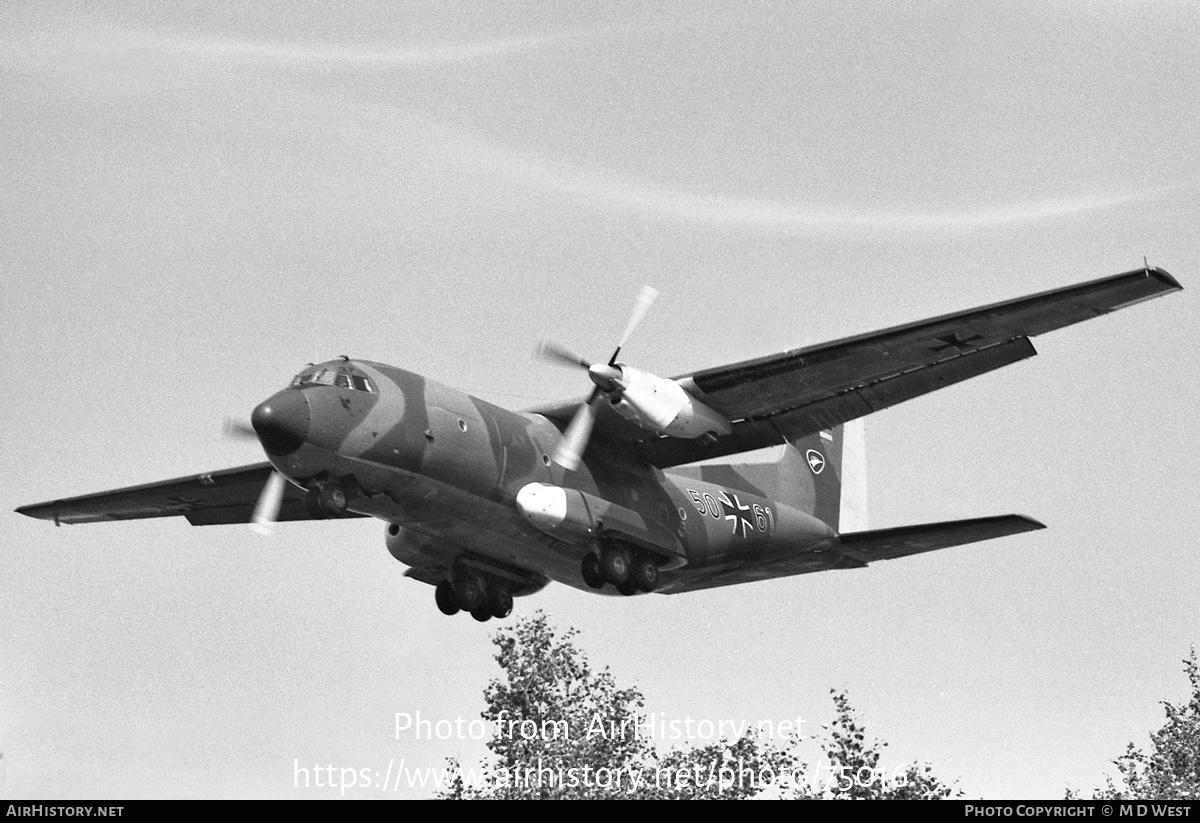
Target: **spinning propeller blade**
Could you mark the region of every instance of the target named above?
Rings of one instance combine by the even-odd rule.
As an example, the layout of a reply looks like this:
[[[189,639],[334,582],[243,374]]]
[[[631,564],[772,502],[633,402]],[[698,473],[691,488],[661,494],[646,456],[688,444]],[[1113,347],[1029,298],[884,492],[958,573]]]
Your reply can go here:
[[[278,471],[272,471],[268,478],[258,499],[253,513],[250,525],[251,530],[262,535],[271,535],[273,525],[277,518],[281,507],[286,484],[285,478]]]
[[[251,530],[260,535],[271,535],[281,507],[287,481],[278,471],[272,471],[264,485],[256,503],[249,526]],[[231,418],[226,418],[223,425],[223,434],[227,437],[235,439],[252,439],[257,441],[261,438],[252,426],[242,421]]]
[[[648,285],[643,285],[636,300],[635,305],[623,334],[615,351],[609,361],[609,365],[615,364],[617,355],[642,320],[657,297],[659,291]]]
[[[573,351],[551,341],[542,340],[537,352],[541,359],[561,365],[587,368],[591,366],[590,362]]]
[[[561,466],[569,471],[573,471],[577,468],[588,442],[594,424],[596,411],[594,403],[601,393],[598,389],[594,389],[588,401],[580,405],[564,433],[556,449],[552,459]]]
[[[251,425],[240,420],[232,418],[226,418],[223,425],[223,435],[232,439],[249,439],[258,440],[258,435]]]

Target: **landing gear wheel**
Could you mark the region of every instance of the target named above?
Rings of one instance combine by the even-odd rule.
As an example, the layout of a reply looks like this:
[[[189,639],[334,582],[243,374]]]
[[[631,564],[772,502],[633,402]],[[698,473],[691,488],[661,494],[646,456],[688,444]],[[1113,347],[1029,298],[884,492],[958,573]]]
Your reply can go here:
[[[347,495],[344,487],[339,481],[328,481],[323,483],[318,483],[310,487],[305,499],[306,508],[311,516],[317,519],[323,519],[343,516],[347,509]]]
[[[659,572],[657,565],[652,558],[643,555],[635,558],[631,567],[630,578],[638,590],[648,593],[654,591],[658,584]]]
[[[629,579],[624,582],[615,586],[620,594],[627,596],[631,596],[637,594],[639,590],[637,586],[632,579]]]
[[[581,574],[584,581],[591,589],[602,589],[606,582],[605,576],[601,566],[600,558],[595,553],[589,553],[583,559],[581,566]]]
[[[485,607],[481,607],[476,609],[471,610],[471,614],[474,619],[479,622],[486,622],[492,617],[491,612]]]
[[[331,482],[319,487],[318,501],[322,509],[333,516],[341,516],[346,512],[347,498],[345,490],[340,483]]]
[[[475,613],[481,610],[490,614],[486,607],[487,591],[482,581],[477,575],[467,574],[459,577],[454,581],[453,588],[456,603],[460,609],[471,612],[479,619]]]
[[[609,582],[618,587],[629,579],[631,563],[631,558],[629,550],[622,546],[617,545],[607,547],[603,550],[600,563],[604,578]]]
[[[449,582],[444,580],[438,584],[435,589],[435,600],[440,611],[447,616],[453,616],[459,612],[460,608],[456,600],[453,588]]]
[[[488,606],[491,616],[502,619],[510,615],[513,608],[513,599],[511,593],[504,589],[497,588],[492,590],[489,594],[488,599]]]

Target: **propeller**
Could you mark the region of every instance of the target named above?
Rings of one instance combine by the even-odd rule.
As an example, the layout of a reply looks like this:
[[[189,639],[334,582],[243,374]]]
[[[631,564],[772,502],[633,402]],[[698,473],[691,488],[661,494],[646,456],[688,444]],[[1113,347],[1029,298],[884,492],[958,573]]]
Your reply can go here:
[[[257,433],[250,424],[243,421],[232,418],[225,418],[222,430],[224,436],[231,439],[252,439],[257,441],[258,437]]]
[[[621,368],[615,363],[621,350],[645,316],[658,294],[657,290],[645,284],[639,292],[624,331],[616,348],[606,364],[591,362],[573,351],[555,343],[544,341],[539,348],[539,355],[544,359],[557,364],[585,368],[594,386],[587,400],[579,406],[567,427],[552,457],[555,462],[569,471],[576,470],[589,441],[596,417],[597,401],[606,393],[610,394],[620,389]]]
[[[268,478],[258,499],[253,513],[250,525],[251,530],[261,535],[270,535],[273,530],[273,525],[277,518],[281,507],[287,480],[277,471],[272,471]]]
[[[543,359],[555,362],[561,365],[574,366],[581,366],[589,369],[592,363],[573,351],[551,341],[542,341],[538,351],[539,356]]]
[[[587,401],[580,405],[570,422],[551,459],[570,472],[576,470],[589,440],[596,416],[595,400],[600,396],[599,388],[593,390]]]
[[[649,285],[643,285],[636,300],[634,309],[630,317],[625,330],[615,351],[609,361],[609,365],[613,365],[620,351],[646,314],[658,295],[658,291]]]
[[[287,482],[283,475],[273,470],[268,477],[258,498],[248,527],[257,534],[269,536],[273,531],[273,527],[281,508]],[[251,425],[243,421],[227,417],[223,424],[223,433],[225,437],[240,440],[259,440],[258,434]]]

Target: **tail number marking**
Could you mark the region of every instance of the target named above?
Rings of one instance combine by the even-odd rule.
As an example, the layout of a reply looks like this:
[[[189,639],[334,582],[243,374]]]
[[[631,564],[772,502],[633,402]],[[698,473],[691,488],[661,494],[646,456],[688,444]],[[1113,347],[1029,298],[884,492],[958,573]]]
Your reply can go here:
[[[724,519],[732,524],[732,534],[747,538],[751,532],[773,533],[775,524],[774,513],[769,506],[743,504],[736,493],[721,491],[715,499],[710,493],[702,493],[690,488],[686,489],[696,509],[701,516],[708,516],[717,520]]]

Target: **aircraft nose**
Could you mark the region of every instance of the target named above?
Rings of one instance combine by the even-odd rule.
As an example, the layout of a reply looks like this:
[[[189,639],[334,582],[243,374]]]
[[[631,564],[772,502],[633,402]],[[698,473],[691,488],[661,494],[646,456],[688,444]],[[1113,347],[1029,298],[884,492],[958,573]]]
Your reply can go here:
[[[251,416],[251,423],[267,453],[280,456],[287,455],[297,450],[306,440],[309,428],[310,414],[308,399],[303,391],[286,389],[277,393],[256,407]]]

